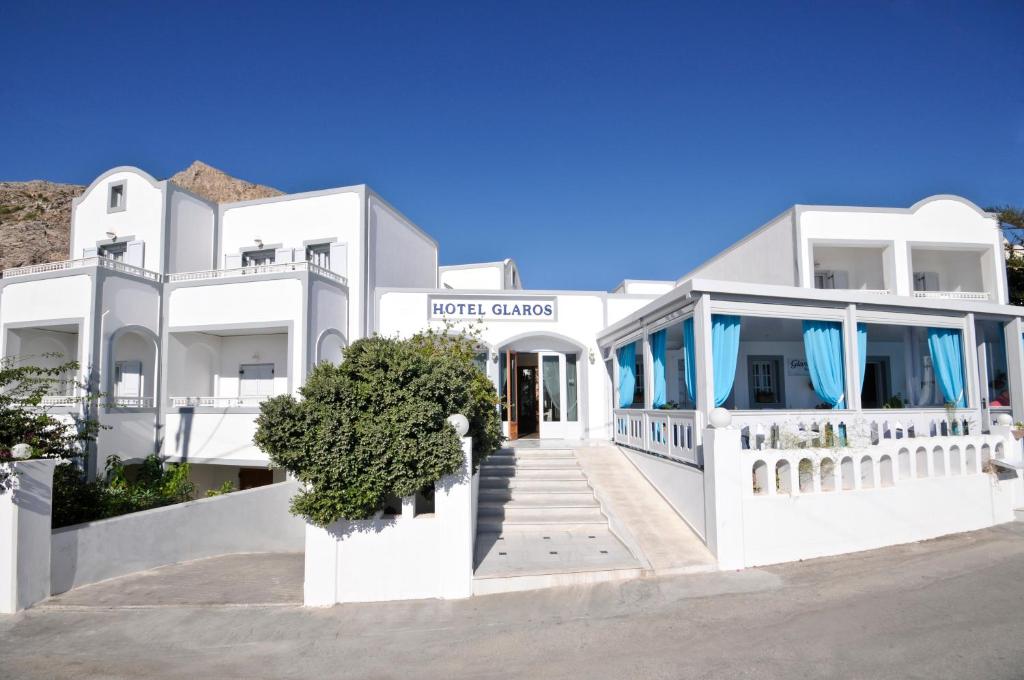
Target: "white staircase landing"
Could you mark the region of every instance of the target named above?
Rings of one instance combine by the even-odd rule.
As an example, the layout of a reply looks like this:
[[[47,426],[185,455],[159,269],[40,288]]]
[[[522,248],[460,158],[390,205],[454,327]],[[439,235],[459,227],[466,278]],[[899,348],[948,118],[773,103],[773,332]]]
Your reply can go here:
[[[474,594],[484,594],[637,577],[643,573],[643,565],[612,532],[573,449],[518,446],[494,453],[481,466],[480,489],[475,561]]]

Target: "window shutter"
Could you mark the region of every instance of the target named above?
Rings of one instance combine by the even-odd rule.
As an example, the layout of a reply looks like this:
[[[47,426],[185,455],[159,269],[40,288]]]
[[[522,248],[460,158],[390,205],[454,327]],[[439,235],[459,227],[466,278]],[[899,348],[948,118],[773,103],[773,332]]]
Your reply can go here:
[[[89,258],[96,257],[98,253],[96,247],[87,247],[83,249],[83,253],[82,258]]]
[[[140,240],[133,240],[126,243],[126,251],[125,260],[126,264],[140,268],[144,268],[144,241]]]
[[[847,271],[833,271],[833,287],[836,289],[849,289],[849,276]]]
[[[225,254],[224,259],[224,269],[234,269],[242,267],[241,254]]]
[[[347,276],[347,244],[343,243],[332,243],[330,246],[330,270],[343,276]]]
[[[280,248],[275,250],[275,263],[286,263],[294,261],[294,250],[291,248]]]

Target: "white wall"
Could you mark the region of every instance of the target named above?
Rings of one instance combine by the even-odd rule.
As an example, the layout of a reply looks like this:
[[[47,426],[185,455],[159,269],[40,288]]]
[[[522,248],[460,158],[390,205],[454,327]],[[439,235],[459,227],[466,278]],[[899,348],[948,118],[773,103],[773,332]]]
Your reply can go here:
[[[438,263],[437,244],[410,221],[372,194],[368,197],[368,234],[370,261],[371,265],[368,274],[368,291],[383,287],[430,288],[437,286],[437,267]],[[367,328],[376,327],[372,315],[374,311],[371,304]]]
[[[77,275],[11,283],[0,287],[0,309],[2,313],[0,320],[4,325],[31,322],[44,325],[48,319],[81,319],[82,357],[89,357],[91,352],[92,314],[92,277],[87,275]],[[22,348],[8,348],[11,333],[3,331],[0,335],[0,354],[7,355],[22,353]],[[70,356],[78,357],[77,352]]]
[[[298,488],[294,481],[179,504],[55,530],[52,534],[51,584],[54,594],[84,585],[156,567],[223,554],[254,552],[294,552],[302,549],[304,522],[289,512],[289,501]]]
[[[306,606],[330,606],[336,603],[432,598],[465,598],[472,594],[477,482],[471,475],[471,439],[463,438],[464,465],[459,473],[443,478],[436,485],[434,514],[338,523],[326,529],[310,525],[306,526],[306,546],[304,598]]]
[[[366,272],[362,208],[364,187],[301,194],[294,194],[276,199],[222,205],[221,239],[217,259],[219,268],[223,266],[225,254],[238,254],[241,248],[254,248],[254,239],[259,238],[267,246],[280,244],[284,247],[298,248],[304,253],[303,241],[332,238],[337,242],[347,244],[347,277],[352,308],[349,314],[350,327],[346,331],[346,337],[357,338],[362,328],[359,323],[364,313],[364,288],[362,284]]]
[[[271,325],[275,322],[300,319],[304,309],[302,284],[298,278],[281,278],[270,280],[252,280],[214,285],[180,287],[172,289],[168,294],[168,322],[171,327],[194,326],[207,326],[214,327],[233,324],[264,323]]]
[[[230,397],[239,396],[239,367],[243,364],[262,364],[273,363],[275,368],[273,380],[274,394],[287,394],[289,390],[289,378],[288,343],[287,334],[261,334],[252,335],[224,336],[220,341],[219,369],[215,395]]]
[[[318,358],[318,349],[317,344],[326,330],[337,329],[344,337],[343,342],[334,336],[327,336],[324,346],[329,350],[327,356],[333,361],[337,361],[337,350],[340,346],[348,343],[348,297],[346,291],[330,283],[314,280],[310,288],[310,294],[312,298],[309,340],[307,351],[308,367],[314,365]]]
[[[885,278],[886,260],[892,257],[887,248],[873,247],[846,247],[830,246],[819,243],[813,245],[812,260],[815,271],[842,271],[848,274],[848,288],[853,289],[884,290],[889,288]],[[837,283],[836,288],[847,288]]]
[[[709,544],[724,570],[834,555],[923,540],[1011,521],[1023,495],[1018,473],[997,474],[985,471],[985,457],[1000,458],[1015,466],[1021,462],[1021,445],[1010,436],[1009,427],[993,427],[992,434],[951,437],[927,437],[886,440],[876,446],[785,450],[741,451],[740,431],[729,427],[704,430],[705,479],[708,502]],[[810,474],[800,475],[800,460],[806,459]],[[828,475],[826,459],[834,461],[833,475]],[[765,463],[763,474],[757,472],[760,460]],[[917,448],[924,450],[918,463]],[[789,467],[776,467],[781,460]]]
[[[0,613],[15,613],[51,596],[50,579],[46,566],[50,563],[50,531],[52,512],[52,480],[55,461],[39,459],[12,463],[20,486],[15,490],[0,494]]]
[[[683,277],[680,281],[691,278],[701,278],[717,280],[785,285],[797,285],[798,279],[796,269],[796,249],[794,238],[792,211],[787,211],[760,229]]]
[[[606,371],[599,358],[596,336],[605,326],[606,303],[615,303],[619,312],[624,315],[651,301],[648,297],[621,297],[605,294],[550,294],[518,292],[492,293],[496,299],[527,299],[532,296],[546,298],[555,297],[558,317],[553,321],[519,320],[488,321],[478,326],[475,322],[457,323],[456,328],[480,328],[482,339],[494,352],[510,342],[516,342],[514,348],[523,351],[553,350],[564,351],[576,345],[578,354],[580,416],[584,437],[609,438],[611,434]],[[386,291],[379,298],[380,320],[378,330],[379,334],[406,337],[428,327],[444,328],[444,321],[428,319],[429,292],[423,291]],[[479,302],[486,290],[466,294],[470,302]],[[488,363],[492,379],[497,379],[497,369]],[[445,291],[445,300],[459,295]],[[591,351],[596,361],[592,365],[589,360]]]
[[[174,462],[215,463],[229,465],[256,466],[266,465],[269,459],[252,441],[256,428],[255,421],[258,414],[246,411],[242,412],[225,409],[198,409],[194,412],[184,409],[173,409],[166,414],[164,432],[164,453]]]
[[[124,461],[143,459],[156,450],[157,423],[156,412],[151,411],[106,412],[101,415],[101,423],[109,428],[100,430],[97,436],[96,449],[98,457],[96,469],[101,476],[105,467],[107,458],[112,455],[117,455]]]
[[[168,273],[198,271],[217,268],[214,253],[216,207],[169,183],[168,185],[170,209],[170,247]]]
[[[982,246],[987,247],[991,271],[999,273],[994,282],[994,301],[1006,303],[1006,295],[1001,244],[1002,235],[995,220],[981,214],[965,200],[949,197],[934,197],[920,202],[912,210],[898,210],[847,208],[832,208],[825,206],[800,206],[798,227],[801,237],[799,256],[802,274],[800,286],[813,287],[813,261],[811,257],[811,241],[841,240],[846,243],[866,242],[890,244],[895,264],[895,294],[908,296],[912,290],[912,274],[909,270],[909,248],[913,243],[925,247],[929,244],[949,245],[963,244],[973,251]]]
[[[83,249],[96,247],[96,242],[109,240],[108,232],[114,232],[121,241],[130,236],[145,243],[144,268],[152,271],[163,272],[164,203],[162,186],[165,182],[157,182],[143,172],[133,169],[125,169],[103,178],[86,190],[84,194],[73,202],[73,229],[70,241],[70,259],[83,258]],[[108,214],[109,187],[113,182],[126,181],[125,210]]]
[[[939,291],[956,291],[979,292],[987,290],[983,278],[983,267],[991,257],[989,252],[962,252],[946,250],[932,250],[924,248],[911,248],[911,275],[915,272],[934,272],[938,274]]]
[[[625,294],[662,295],[672,290],[676,286],[676,282],[672,281],[632,280],[625,280],[611,292]]]
[[[485,290],[500,290],[505,288],[504,266],[500,263],[486,263],[479,265],[463,265],[439,268],[439,286],[458,290],[462,289]]]

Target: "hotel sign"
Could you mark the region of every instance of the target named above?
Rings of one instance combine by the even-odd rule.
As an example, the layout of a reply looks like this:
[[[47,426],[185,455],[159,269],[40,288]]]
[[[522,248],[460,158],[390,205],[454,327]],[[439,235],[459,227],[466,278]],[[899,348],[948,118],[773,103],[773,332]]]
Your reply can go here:
[[[428,306],[429,318],[439,320],[520,321],[524,320],[545,321],[555,321],[557,317],[557,302],[555,297],[529,297],[525,298],[507,297],[484,297],[480,296],[466,297],[452,297],[439,296],[428,298]]]

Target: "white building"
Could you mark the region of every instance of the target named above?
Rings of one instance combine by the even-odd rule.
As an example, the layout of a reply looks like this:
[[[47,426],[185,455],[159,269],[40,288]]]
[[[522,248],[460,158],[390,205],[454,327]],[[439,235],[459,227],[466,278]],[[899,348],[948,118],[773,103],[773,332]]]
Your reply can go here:
[[[265,484],[278,475],[251,441],[259,402],[268,396],[296,392],[316,362],[339,360],[347,343],[373,333],[407,335],[427,327],[474,326],[482,332],[480,362],[503,396],[506,433],[512,437],[610,440],[701,467],[699,434],[716,404],[731,408],[750,449],[770,445],[782,418],[823,416],[822,406],[857,411],[877,432],[897,406],[903,421],[924,429],[949,420],[945,403],[957,402],[957,418],[988,427],[996,410],[1024,419],[1021,308],[1008,306],[1001,233],[996,219],[960,197],[935,195],[907,209],[795,206],[678,281],[626,280],[611,292],[525,290],[514,261],[439,267],[437,243],[365,185],[217,205],[132,167],[119,167],[100,175],[74,203],[69,260],[5,271],[0,282],[0,352],[11,356],[56,352],[79,361],[90,388],[103,393],[96,414],[104,425],[91,463],[101,471],[105,455],[137,460],[156,450],[172,461],[189,460],[201,490],[230,479],[244,487]],[[56,406],[69,395],[50,396]]]

